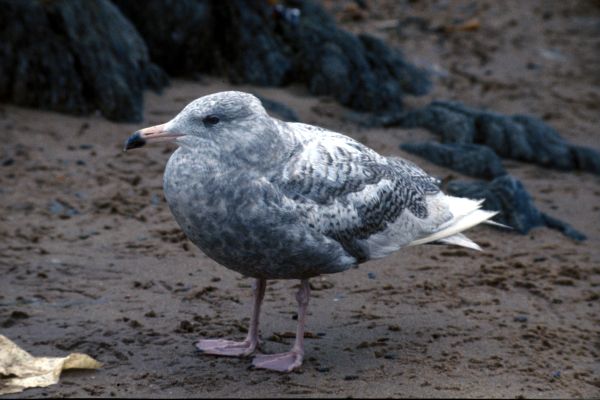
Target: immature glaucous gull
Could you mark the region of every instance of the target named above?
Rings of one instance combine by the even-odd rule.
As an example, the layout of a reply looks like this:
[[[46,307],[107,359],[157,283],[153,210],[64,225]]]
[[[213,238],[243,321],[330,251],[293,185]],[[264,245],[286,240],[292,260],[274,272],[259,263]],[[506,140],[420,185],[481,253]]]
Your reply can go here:
[[[255,356],[254,367],[288,372],[300,366],[304,355],[304,328],[310,289],[308,279],[319,275],[344,271],[366,261],[383,257],[406,246],[428,243],[447,243],[475,249],[480,247],[459,232],[490,219],[496,213],[480,210],[481,201],[447,196],[439,190],[437,180],[412,163],[397,157],[386,157],[347,136],[308,124],[283,122],[269,116],[257,98],[249,93],[230,91],[204,96],[190,103],[169,122],[137,131],[126,141],[125,150],[141,147],[148,142],[171,141],[180,146],[169,158],[164,175],[164,194],[175,219],[190,240],[215,261],[246,276],[255,278],[253,312],[247,337],[241,342],[219,339],[202,339],[195,345],[204,353],[227,356],[248,356],[256,350],[260,309],[268,279],[300,279],[302,284],[296,296],[299,307],[295,344],[288,353]]]

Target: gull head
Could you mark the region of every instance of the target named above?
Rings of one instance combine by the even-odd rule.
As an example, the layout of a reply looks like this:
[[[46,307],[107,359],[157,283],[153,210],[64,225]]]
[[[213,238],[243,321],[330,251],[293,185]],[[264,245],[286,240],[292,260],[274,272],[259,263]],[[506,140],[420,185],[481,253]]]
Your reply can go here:
[[[174,142],[180,146],[192,147],[202,142],[211,141],[217,144],[226,144],[235,141],[243,140],[243,135],[251,136],[255,133],[261,133],[252,127],[270,125],[270,119],[258,98],[249,93],[234,91],[226,91],[204,96],[189,103],[181,112],[168,122],[139,130],[133,133],[125,142],[124,151],[141,147],[148,143],[166,141]]]

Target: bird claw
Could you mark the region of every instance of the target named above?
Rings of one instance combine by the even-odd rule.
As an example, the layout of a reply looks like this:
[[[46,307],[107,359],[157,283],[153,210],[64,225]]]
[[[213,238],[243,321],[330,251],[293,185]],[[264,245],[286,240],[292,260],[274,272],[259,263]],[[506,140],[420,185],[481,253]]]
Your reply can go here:
[[[246,340],[242,342],[220,339],[204,339],[199,341],[195,344],[196,348],[203,353],[208,354],[221,356],[240,357],[248,356],[254,352],[256,348],[256,343]]]
[[[303,355],[295,351],[289,351],[289,352],[267,355],[262,354],[254,357],[253,362],[253,366],[256,368],[272,370],[280,372],[290,372],[300,367],[303,361]]]

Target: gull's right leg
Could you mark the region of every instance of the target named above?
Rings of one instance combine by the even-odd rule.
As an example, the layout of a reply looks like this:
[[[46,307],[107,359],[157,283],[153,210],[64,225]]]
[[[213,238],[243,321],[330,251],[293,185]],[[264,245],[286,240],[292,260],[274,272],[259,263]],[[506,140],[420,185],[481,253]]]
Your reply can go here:
[[[266,283],[266,279],[256,279],[254,287],[254,303],[253,312],[247,337],[244,341],[239,342],[221,339],[202,339],[196,343],[196,347],[202,352],[206,354],[225,356],[247,356],[255,351],[258,343],[258,330],[260,310],[265,293]]]
[[[304,340],[305,324],[310,293],[309,279],[303,279],[296,297],[299,306],[298,313],[298,318],[295,343],[290,351],[283,353],[263,355],[257,355],[253,360],[253,366],[256,368],[268,369],[283,372],[290,372],[295,369],[299,368],[302,364],[304,355]]]

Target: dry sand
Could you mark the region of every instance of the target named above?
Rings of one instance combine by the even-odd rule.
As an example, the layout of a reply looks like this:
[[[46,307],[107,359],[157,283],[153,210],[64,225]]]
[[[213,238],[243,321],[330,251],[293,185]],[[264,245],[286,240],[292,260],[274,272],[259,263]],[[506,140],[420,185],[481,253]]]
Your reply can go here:
[[[422,397],[600,397],[600,177],[589,174],[561,172],[507,160],[508,171],[522,180],[542,211],[565,220],[589,237],[578,244],[557,232],[541,227],[524,236],[487,227],[475,227],[468,234],[485,248],[483,254],[442,245],[411,248],[344,273],[314,279],[308,324],[307,358],[301,371],[289,374],[250,370],[250,359],[215,358],[198,354],[192,345],[198,337],[244,337],[251,306],[251,280],[217,265],[185,239],[171,216],[162,193],[162,172],[173,147],[157,145],[122,154],[122,141],[134,130],[171,119],[192,98],[233,87],[222,79],[205,77],[201,82],[176,80],[162,96],[147,94],[144,124],[113,124],[99,117],[80,118],[4,105],[0,109],[0,274],[0,331],[34,355],[64,355],[73,351],[89,353],[105,364],[99,371],[66,372],[57,386],[27,391],[15,397],[70,396],[202,397],[320,396],[351,397],[417,396]],[[346,21],[343,7],[334,10],[349,30],[371,32],[404,49],[414,62],[437,69],[434,92],[425,99],[409,99],[409,105],[423,104],[433,98],[450,98],[508,113],[517,112],[540,115],[573,142],[599,148],[600,98],[600,5],[596,2],[409,2],[392,10],[390,1],[373,1],[365,19]],[[441,178],[459,175],[399,151],[399,143],[432,137],[424,130],[364,129],[343,121],[344,109],[328,99],[311,97],[302,87],[271,89],[235,86],[289,104],[304,121],[345,132],[382,153],[407,157]],[[270,281],[267,291],[261,325],[265,352],[283,351],[293,342],[296,281]],[[459,26],[471,17],[479,20],[478,30],[440,33],[440,26]],[[389,21],[408,17],[413,21],[398,35]]]

